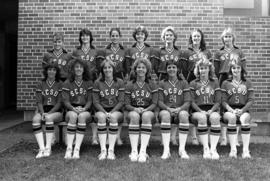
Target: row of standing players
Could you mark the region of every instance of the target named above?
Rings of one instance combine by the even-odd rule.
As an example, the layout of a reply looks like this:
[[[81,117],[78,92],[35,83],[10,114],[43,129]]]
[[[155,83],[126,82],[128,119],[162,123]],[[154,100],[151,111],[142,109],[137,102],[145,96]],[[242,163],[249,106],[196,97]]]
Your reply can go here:
[[[161,121],[162,142],[164,147],[161,159],[166,159],[170,157],[169,145],[171,124],[179,124],[179,155],[183,158],[190,158],[185,150],[186,139],[190,122],[196,124],[199,137],[204,149],[203,158],[219,159],[216,147],[220,133],[220,120],[228,122],[228,135],[231,147],[230,157],[237,157],[236,141],[237,142],[236,120],[240,119],[243,144],[242,158],[249,158],[250,117],[248,110],[253,101],[253,90],[250,82],[245,80],[245,59],[241,50],[234,45],[235,36],[231,28],[225,29],[221,37],[224,47],[216,53],[213,60],[210,52],[206,48],[202,30],[195,30],[190,36],[190,46],[188,50],[183,52],[175,47],[177,36],[173,28],[169,26],[163,30],[161,38],[165,42],[165,46],[158,51],[154,51],[150,46],[145,43],[148,33],[144,27],[138,26],[132,35],[136,41],[133,47],[125,51],[119,43],[120,31],[117,27],[110,30],[110,35],[112,42],[107,48],[98,55],[92,45],[93,38],[91,32],[86,29],[81,30],[79,37],[81,46],[73,52],[73,56],[68,55],[63,49],[63,36],[57,32],[54,36],[54,49],[45,54],[43,61],[44,69],[44,79],[37,88],[38,111],[33,120],[33,126],[40,150],[36,157],[40,158],[51,154],[51,142],[53,135],[53,122],[62,116],[56,103],[51,100],[50,95],[58,95],[57,91],[54,92],[52,87],[55,86],[56,69],[52,63],[56,63],[60,69],[60,79],[65,79],[69,75],[68,80],[64,83],[62,93],[65,107],[67,111],[65,119],[68,123],[67,132],[67,147],[65,158],[79,158],[79,153],[86,126],[86,120],[91,117],[88,111],[91,105],[91,96],[86,96],[88,91],[91,91],[91,84],[88,80],[94,77],[99,77],[93,86],[93,103],[97,120],[99,142],[102,149],[98,159],[115,159],[114,147],[117,137],[119,120],[123,119],[123,115],[120,111],[124,101],[129,121],[129,136],[131,144],[131,152],[130,157],[131,161],[145,162],[148,157],[146,150],[150,137],[156,104],[160,107],[159,117]],[[45,120],[46,126],[46,146],[41,131],[41,120]],[[148,74],[152,80],[160,79],[159,88],[154,84],[148,81]],[[220,119],[219,109],[223,107],[225,113],[222,119]],[[106,148],[107,132],[107,122],[109,122],[108,135],[109,149]],[[139,134],[141,134],[141,144],[140,151],[137,150]],[[210,149],[208,145],[208,123],[210,127]],[[220,84],[225,96],[221,101]],[[126,86],[122,86],[127,79],[132,80]],[[120,99],[125,92],[125,101]],[[95,126],[92,126],[93,133],[95,136]],[[104,62],[98,65],[97,60]],[[74,149],[73,143],[76,134]],[[191,82],[189,87],[187,81]],[[88,69],[92,74],[88,74]],[[188,111],[190,106],[192,111]],[[228,77],[229,79],[222,84]],[[219,79],[218,83],[215,77]]]

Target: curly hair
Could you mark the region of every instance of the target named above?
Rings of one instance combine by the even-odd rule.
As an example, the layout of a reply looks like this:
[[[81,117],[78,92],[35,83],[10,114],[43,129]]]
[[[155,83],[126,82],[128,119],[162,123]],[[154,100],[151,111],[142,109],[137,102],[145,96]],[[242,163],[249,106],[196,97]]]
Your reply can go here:
[[[75,65],[78,64],[82,65],[83,69],[84,69],[83,72],[82,79],[85,81],[91,80],[91,78],[88,66],[86,62],[78,58],[74,58],[72,61],[70,69],[70,74],[69,78],[70,82],[73,82],[75,79],[76,74],[75,73]]]
[[[139,64],[142,63],[144,64],[147,70],[145,77],[145,82],[147,82],[148,83],[150,79],[151,70],[152,70],[151,66],[151,62],[147,59],[143,58],[139,57],[141,58],[137,58],[134,63],[132,67],[131,75],[133,72],[134,74],[135,75],[131,78],[133,82],[136,82],[137,80],[137,74],[136,70]]]
[[[134,40],[137,41],[136,36],[137,33],[140,32],[144,33],[145,35],[145,39],[144,40],[145,42],[148,36],[148,32],[147,29],[143,26],[137,26],[133,32],[132,37],[133,35]]]
[[[199,53],[200,58],[198,62],[196,62],[194,70],[194,74],[198,80],[199,78],[200,80],[200,76],[199,67],[202,66],[208,66],[209,68],[209,80],[214,80],[215,73],[215,69],[213,63],[209,61],[205,55],[201,53],[200,55]]]
[[[195,31],[196,32],[200,33],[201,37],[200,46],[199,48],[203,51],[206,50],[206,42],[205,41],[203,32],[199,29],[195,29],[197,30],[192,31],[189,38],[189,43],[188,43],[190,48],[191,47],[192,47],[193,44],[192,35]]]
[[[161,40],[164,41],[165,41],[165,33],[168,31],[172,32],[174,36],[173,46],[174,45],[175,47],[175,43],[177,39],[177,35],[174,29],[175,28],[171,26],[167,26],[169,27],[164,28],[161,34]]]
[[[117,81],[116,73],[116,69],[114,65],[113,61],[106,59],[104,60],[103,60],[100,66],[101,77],[100,81],[105,81],[105,77],[104,70],[103,70],[106,64],[109,64],[113,69],[113,80],[116,81]]]
[[[60,81],[60,69],[57,64],[58,63],[50,63],[46,65],[43,69],[43,77],[44,75],[43,81],[46,81],[48,77],[48,69],[53,68],[57,69],[56,70],[55,81],[58,82]]]
[[[79,36],[80,48],[82,45],[82,41],[81,37],[84,35],[86,35],[90,36],[90,46],[92,49],[96,48],[92,45],[93,39],[92,32],[86,28],[85,28],[81,30],[79,34]]]

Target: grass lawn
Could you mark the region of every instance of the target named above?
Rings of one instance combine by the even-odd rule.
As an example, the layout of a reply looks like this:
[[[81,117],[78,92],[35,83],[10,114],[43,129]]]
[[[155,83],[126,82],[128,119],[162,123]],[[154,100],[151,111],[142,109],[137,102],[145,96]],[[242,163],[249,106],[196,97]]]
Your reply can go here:
[[[53,147],[53,154],[50,158],[34,159],[37,152],[37,144],[30,142],[22,141],[11,148],[0,154],[0,180],[73,180],[71,181],[80,180],[139,180],[218,180],[235,180],[239,181],[256,180],[270,180],[270,144],[251,144],[250,147],[253,158],[248,160],[241,159],[241,150],[238,155],[239,159],[228,159],[229,147],[218,147],[218,151],[221,155],[221,159],[217,161],[207,160],[202,159],[202,147],[187,145],[187,151],[192,158],[188,161],[180,159],[177,154],[178,147],[171,147],[172,157],[168,160],[164,161],[160,159],[162,148],[158,143],[152,142],[148,151],[150,158],[148,163],[143,164],[130,162],[128,156],[130,150],[130,146],[126,145],[116,148],[116,153],[117,159],[114,161],[98,161],[97,157],[99,153],[99,146],[91,146],[89,142],[84,142],[81,151],[81,159],[77,160],[64,160],[65,146],[57,144]]]

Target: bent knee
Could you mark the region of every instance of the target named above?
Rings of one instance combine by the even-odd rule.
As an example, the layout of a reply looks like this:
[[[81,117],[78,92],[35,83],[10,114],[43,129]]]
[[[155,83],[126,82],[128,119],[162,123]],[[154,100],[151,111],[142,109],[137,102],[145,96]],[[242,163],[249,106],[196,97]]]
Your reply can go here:
[[[183,110],[179,112],[179,119],[180,123],[189,123],[189,113],[187,111]]]
[[[209,118],[211,125],[220,125],[220,118],[221,118],[219,114],[220,113],[214,112],[212,113],[211,114]]]

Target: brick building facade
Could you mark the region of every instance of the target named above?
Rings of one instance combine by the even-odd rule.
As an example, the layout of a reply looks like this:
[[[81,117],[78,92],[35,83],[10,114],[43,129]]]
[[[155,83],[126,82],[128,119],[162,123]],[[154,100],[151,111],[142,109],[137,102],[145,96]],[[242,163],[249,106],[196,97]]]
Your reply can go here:
[[[187,44],[190,32],[196,28],[202,29],[205,34],[207,46],[213,53],[223,45],[219,37],[224,28],[230,26],[236,31],[236,45],[240,47],[244,52],[247,58],[247,65],[250,79],[254,82],[256,102],[251,111],[260,112],[270,111],[270,17],[251,17],[223,16],[223,0],[140,0],[136,1],[132,0],[102,0],[98,1],[92,0],[19,0],[18,45],[17,91],[17,108],[21,110],[30,111],[34,109],[35,105],[35,86],[42,76],[41,69],[41,63],[44,52],[52,46],[51,36],[54,31],[60,31],[65,33],[65,48],[70,52],[79,45],[78,36],[80,29],[86,27],[93,32],[94,40],[93,44],[98,48],[103,48],[109,41],[109,29],[112,27],[120,27],[122,32],[122,41],[125,47],[129,47],[133,44],[132,31],[138,25],[142,25],[146,26],[149,32],[148,43],[157,48],[162,45],[160,38],[160,34],[163,28],[170,25],[175,27],[178,34],[177,45],[183,49],[187,49]]]

